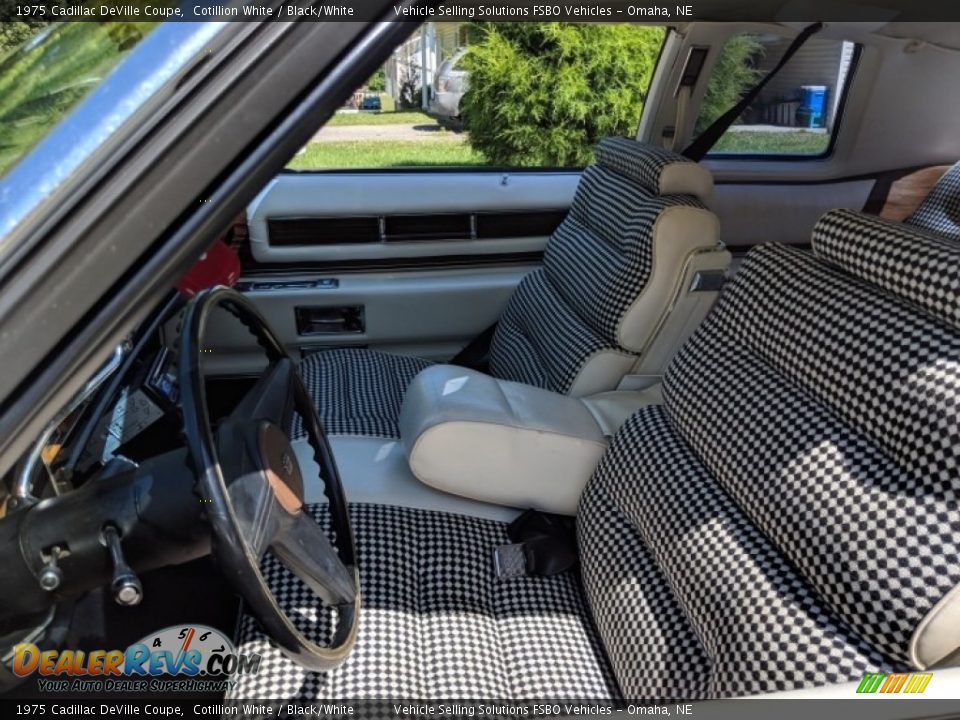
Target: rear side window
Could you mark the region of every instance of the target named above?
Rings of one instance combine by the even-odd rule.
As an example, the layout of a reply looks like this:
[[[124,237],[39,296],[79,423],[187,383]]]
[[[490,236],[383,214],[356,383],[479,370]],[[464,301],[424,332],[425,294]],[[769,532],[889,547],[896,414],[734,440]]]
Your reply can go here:
[[[813,37],[806,42],[719,140],[710,155],[783,156],[819,157],[828,153],[839,124],[843,98],[858,54],[858,46],[851,42]],[[739,34],[730,38],[724,46],[710,78],[695,130],[697,135],[732,106],[779,62],[793,38],[770,34]]]

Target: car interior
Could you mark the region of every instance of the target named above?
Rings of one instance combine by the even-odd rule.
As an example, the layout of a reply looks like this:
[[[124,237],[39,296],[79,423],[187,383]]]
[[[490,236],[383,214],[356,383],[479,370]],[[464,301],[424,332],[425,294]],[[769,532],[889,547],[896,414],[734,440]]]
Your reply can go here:
[[[842,57],[816,153],[731,150],[683,151],[704,134],[697,117],[723,46],[746,33],[788,47],[808,23],[674,23],[665,35],[634,136],[601,138],[586,168],[489,167],[284,171],[269,180],[200,260],[114,351],[4,478],[1,688],[11,696],[31,692],[11,670],[14,646],[120,648],[165,626],[198,622],[231,633],[237,652],[260,656],[259,666],[210,696],[231,699],[476,698],[692,701],[747,697],[851,697],[866,673],[934,672],[928,696],[957,697],[960,681],[960,142],[954,120],[960,112],[960,24],[825,22],[795,60],[814,63],[815,49]],[[766,114],[787,103],[767,87]],[[812,73],[787,59],[780,73]],[[729,121],[726,138],[752,135]]]

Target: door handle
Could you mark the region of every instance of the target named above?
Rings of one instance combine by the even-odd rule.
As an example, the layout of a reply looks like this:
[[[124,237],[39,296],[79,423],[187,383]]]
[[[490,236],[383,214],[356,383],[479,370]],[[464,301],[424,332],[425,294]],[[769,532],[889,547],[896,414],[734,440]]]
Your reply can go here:
[[[299,306],[295,308],[296,324],[298,335],[361,334],[365,331],[364,305],[351,305],[349,306],[317,307],[307,307]]]

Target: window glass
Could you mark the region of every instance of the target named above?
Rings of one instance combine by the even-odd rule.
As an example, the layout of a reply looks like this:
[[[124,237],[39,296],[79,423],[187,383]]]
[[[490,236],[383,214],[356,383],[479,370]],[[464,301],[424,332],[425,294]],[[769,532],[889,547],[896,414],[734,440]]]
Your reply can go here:
[[[664,28],[631,24],[574,23],[519,23],[427,22],[390,56],[388,62],[369,79],[290,162],[289,169],[314,170],[350,168],[457,167],[582,167],[592,160],[593,147],[604,135],[634,135],[655,65],[665,36]]]
[[[157,23],[142,22],[63,22],[37,23],[9,22],[0,24],[0,148],[0,177],[4,174],[35,146],[72,109],[102,81],[109,72]]]
[[[854,43],[814,37],[806,42],[771,81],[711,150],[711,154],[787,155],[820,156],[827,152],[839,120],[840,102],[851,73],[856,47]],[[739,34],[727,41],[712,72],[695,130],[696,136],[732,106],[757,82],[779,62],[793,39],[777,35]]]

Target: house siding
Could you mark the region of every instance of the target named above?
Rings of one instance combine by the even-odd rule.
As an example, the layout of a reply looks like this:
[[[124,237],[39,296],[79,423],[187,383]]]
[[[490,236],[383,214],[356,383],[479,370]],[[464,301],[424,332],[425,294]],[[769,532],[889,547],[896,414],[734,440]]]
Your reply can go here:
[[[832,128],[840,95],[853,55],[855,44],[811,37],[771,81],[760,95],[761,102],[771,102],[799,98],[801,85],[823,85],[828,88],[827,107],[827,126]],[[780,59],[792,41],[789,37],[766,45],[767,50],[758,68],[764,73],[769,72]]]

